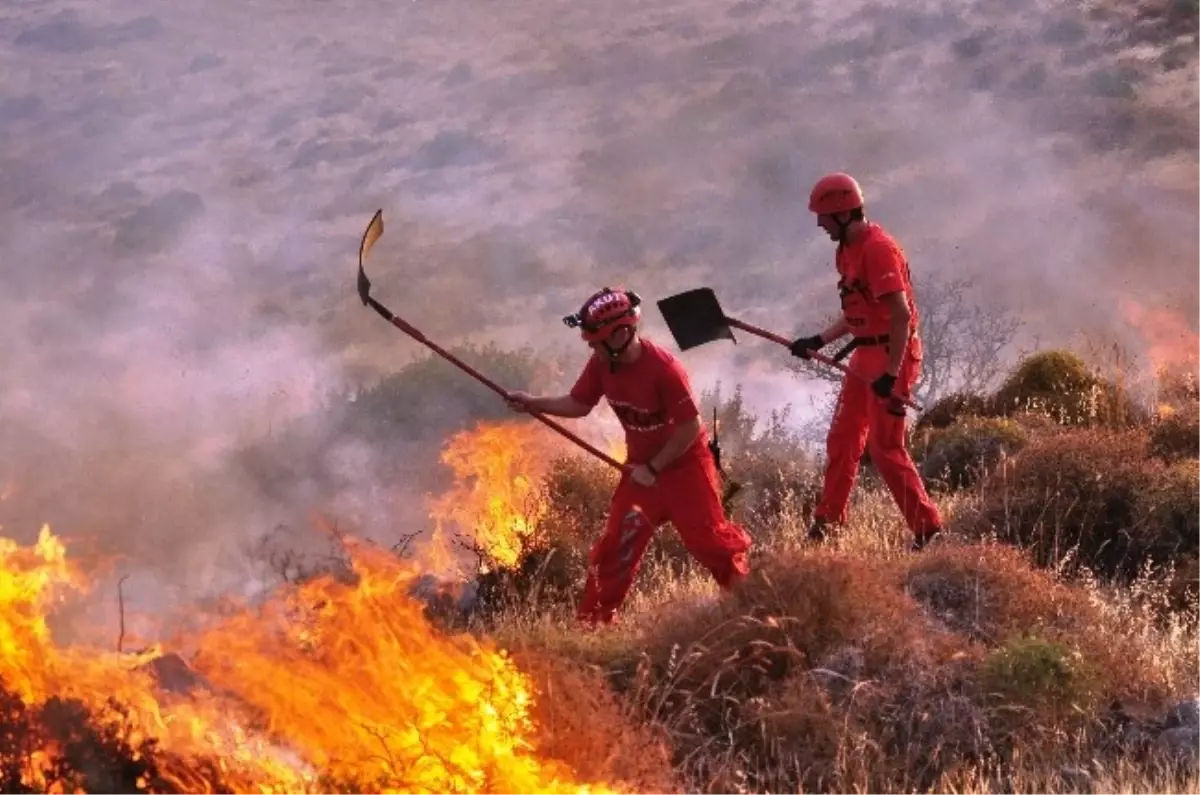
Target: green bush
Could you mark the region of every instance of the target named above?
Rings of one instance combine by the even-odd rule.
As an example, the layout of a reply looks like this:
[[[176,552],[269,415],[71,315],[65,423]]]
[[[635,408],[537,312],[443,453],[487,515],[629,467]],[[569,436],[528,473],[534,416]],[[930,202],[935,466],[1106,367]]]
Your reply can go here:
[[[968,392],[955,392],[938,399],[922,413],[913,427],[914,433],[934,429],[945,428],[965,418],[990,416],[990,404],[988,398],[980,394]]]
[[[1034,636],[1016,636],[988,653],[980,668],[979,683],[986,701],[995,709],[993,713],[1005,722],[1014,718],[1017,724],[1035,719],[1043,722],[1050,716],[1087,715],[1095,710],[1099,691],[1096,674],[1085,662],[1081,655],[1060,644]]]
[[[548,608],[571,603],[586,574],[587,553],[591,545],[603,532],[612,495],[620,475],[609,466],[589,456],[567,455],[553,460],[539,487],[538,497],[546,509],[533,528],[532,535],[525,539],[516,565],[508,568],[496,566],[478,578],[479,613],[488,614],[523,602],[526,606]]]
[[[700,395],[701,416],[712,435],[714,412],[716,417],[718,441],[722,450],[723,463],[737,456],[744,455],[768,456],[780,459],[787,458],[804,459],[806,454],[795,431],[788,425],[792,406],[788,404],[772,412],[762,419],[745,405],[742,386],[738,384],[729,398],[723,397],[719,381],[713,390],[704,390]]]
[[[1082,359],[1070,352],[1051,350],[1027,356],[997,390],[991,401],[995,413],[1006,416],[1023,412],[1035,412],[1044,414],[1062,425],[1076,427],[1125,427],[1145,421],[1146,415],[1132,400],[1124,389],[1099,377],[1090,370]]]
[[[1013,455],[1025,446],[1028,440],[1026,433],[1014,420],[1002,418],[973,418],[964,420],[950,426],[927,431],[918,437],[912,446],[914,460],[918,463],[921,476],[931,485],[953,490],[961,489],[973,485],[1005,457]]]

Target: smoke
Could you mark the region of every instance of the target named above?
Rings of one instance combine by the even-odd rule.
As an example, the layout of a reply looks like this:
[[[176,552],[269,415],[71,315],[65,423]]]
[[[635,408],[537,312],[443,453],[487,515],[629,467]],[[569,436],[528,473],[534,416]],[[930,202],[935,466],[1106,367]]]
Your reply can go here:
[[[388,450],[333,423],[348,395],[422,352],[358,305],[353,289],[354,254],[363,225],[382,206],[388,230],[371,259],[376,295],[442,345],[481,340],[563,356],[568,370],[585,356],[559,320],[600,284],[624,283],[647,297],[647,332],[672,348],[653,301],[702,284],[714,287],[728,312],[787,336],[813,333],[837,310],[832,250],[805,209],[808,187],[825,171],[849,169],[866,187],[869,213],[901,239],[918,280],[972,275],[983,297],[1026,320],[1026,337],[1044,345],[1072,341],[1083,330],[1139,346],[1143,338],[1113,306],[1122,294],[1174,309],[1195,329],[1197,288],[1194,24],[1190,51],[1171,44],[1176,11],[1138,21],[1116,5],[1103,17],[1043,2],[891,6],[828,3],[554,4],[537,0],[485,12],[457,0],[382,6],[360,0],[291,12],[269,3],[122,4],[120,10],[49,1],[12,7],[0,22],[0,61],[7,79],[0,100],[0,231],[5,289],[0,299],[3,532],[28,539],[43,521],[185,587],[220,588],[249,575],[236,567],[245,545],[280,523],[304,523],[318,509],[385,539],[424,524],[423,487],[408,475],[437,469],[415,420],[407,444]],[[812,418],[829,387],[785,371],[786,350],[742,334],[739,343],[685,353],[697,389],[745,384],[747,401],[760,415],[792,402],[798,423]],[[270,462],[282,475],[269,484],[249,474],[238,451],[303,426],[322,446]],[[423,411],[458,411],[433,394]]]

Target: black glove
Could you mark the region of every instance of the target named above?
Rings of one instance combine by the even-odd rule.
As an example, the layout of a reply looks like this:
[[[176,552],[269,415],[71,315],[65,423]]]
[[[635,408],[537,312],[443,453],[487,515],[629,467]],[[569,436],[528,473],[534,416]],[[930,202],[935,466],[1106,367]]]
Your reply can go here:
[[[825,344],[819,334],[808,337],[800,338],[791,343],[789,350],[793,356],[804,359],[808,359],[810,352],[817,351]]]
[[[872,383],[872,389],[880,398],[887,399],[892,397],[892,391],[896,381],[896,377],[885,372],[874,381]]]

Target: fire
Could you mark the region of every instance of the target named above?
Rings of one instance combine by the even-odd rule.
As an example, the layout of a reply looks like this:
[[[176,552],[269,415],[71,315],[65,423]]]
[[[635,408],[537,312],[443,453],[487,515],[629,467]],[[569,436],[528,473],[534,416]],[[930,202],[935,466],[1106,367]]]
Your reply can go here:
[[[195,637],[176,639],[170,657],[157,648],[136,655],[56,644],[46,623],[55,606],[71,594],[87,592],[88,581],[47,527],[30,548],[0,537],[0,737],[0,785],[53,792],[93,790],[280,792],[336,791],[343,787],[375,792],[590,791],[563,763],[538,755],[538,728],[532,720],[533,686],[506,654],[486,641],[441,635],[424,619],[423,605],[407,595],[417,569],[384,550],[353,539],[344,539],[356,581],[348,584],[328,576],[279,590],[256,609],[246,608],[215,621]],[[195,681],[170,686],[164,673],[171,659]],[[195,649],[185,666],[182,650]],[[63,704],[76,699],[83,711]]]
[[[1149,308],[1132,299],[1122,296],[1119,302],[1120,311],[1128,323],[1135,328],[1143,339],[1147,355],[1156,371],[1180,369],[1194,373],[1200,365],[1200,337],[1181,316],[1168,310]]]
[[[514,566],[548,510],[540,486],[554,459],[567,451],[559,436],[534,422],[523,421],[512,423],[483,423],[450,437],[440,459],[454,472],[455,482],[449,490],[432,501],[430,509],[435,525],[435,536],[426,554],[439,555],[438,547],[444,547],[446,528],[455,527],[476,544],[492,563],[505,567]]]

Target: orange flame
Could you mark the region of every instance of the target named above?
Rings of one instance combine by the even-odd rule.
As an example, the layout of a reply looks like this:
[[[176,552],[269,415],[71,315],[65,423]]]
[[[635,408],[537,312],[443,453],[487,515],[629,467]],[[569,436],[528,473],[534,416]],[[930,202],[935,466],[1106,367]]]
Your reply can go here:
[[[258,610],[243,609],[219,620],[192,640],[197,650],[190,664],[208,686],[176,694],[164,688],[145,663],[164,659],[155,651],[132,655],[55,644],[46,617],[71,591],[84,592],[88,584],[59,539],[44,527],[35,545],[26,548],[0,537],[0,696],[14,695],[27,710],[43,709],[53,697],[76,699],[88,708],[93,724],[123,728],[133,763],[154,758],[156,773],[138,776],[137,785],[145,790],[271,792],[336,791],[335,786],[375,792],[590,791],[564,764],[538,754],[538,727],[532,722],[533,687],[502,650],[471,637],[442,637],[424,618],[422,605],[407,594],[418,571],[392,554],[351,538],[344,541],[357,582],[348,584],[327,576],[275,592]],[[24,751],[0,746],[0,772],[13,769],[11,754],[22,753],[18,768],[23,786],[53,792],[81,789],[81,782],[61,772],[70,762],[60,744],[48,736],[21,739]]]
[[[539,485],[555,458],[566,453],[566,447],[553,433],[529,421],[513,423],[481,423],[450,438],[440,459],[454,471],[455,481],[449,490],[431,502],[430,511],[435,524],[434,536],[425,553],[439,560],[438,546],[445,547],[445,530],[452,525],[476,544],[495,565],[513,567],[548,509]]]

